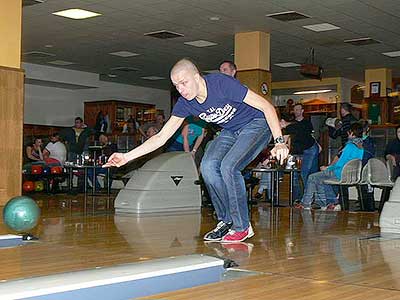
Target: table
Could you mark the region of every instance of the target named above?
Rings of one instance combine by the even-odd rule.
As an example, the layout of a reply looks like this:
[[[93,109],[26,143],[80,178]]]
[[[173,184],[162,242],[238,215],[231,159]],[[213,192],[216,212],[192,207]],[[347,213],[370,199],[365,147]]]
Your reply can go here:
[[[72,191],[73,171],[74,170],[83,170],[84,172],[84,194],[87,195],[87,190],[88,169],[93,169],[92,184],[92,194],[90,195],[95,195],[95,189],[96,183],[95,185],[96,175],[96,168],[101,168],[101,166],[93,165],[84,165],[70,164],[64,166],[68,174],[68,188],[70,192]],[[106,168],[107,172],[106,172],[107,194],[109,197],[110,193],[110,168]]]
[[[258,173],[270,173],[271,175],[271,196],[272,194],[271,205],[274,206],[280,206],[279,201],[279,172],[288,173],[289,173],[290,177],[289,192],[289,205],[293,207],[293,187],[294,179],[293,181],[294,173],[296,172],[300,173],[302,171],[299,169],[295,168],[291,169],[279,168],[264,168],[260,167],[262,168],[255,168],[251,170],[251,174]],[[301,178],[300,174],[299,174],[298,178]],[[252,195],[252,191],[250,191],[250,195]]]

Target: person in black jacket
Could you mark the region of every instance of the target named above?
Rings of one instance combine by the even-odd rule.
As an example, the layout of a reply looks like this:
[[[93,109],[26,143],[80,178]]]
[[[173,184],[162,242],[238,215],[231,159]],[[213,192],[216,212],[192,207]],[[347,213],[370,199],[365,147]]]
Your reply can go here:
[[[357,122],[358,120],[351,114],[352,105],[346,102],[341,104],[340,113],[341,117],[341,121],[339,122],[335,128],[329,126],[328,128],[329,132],[329,136],[334,139],[341,137],[341,142],[343,147],[344,147],[348,139],[348,131],[349,131],[352,124]]]
[[[75,161],[79,155],[83,154],[83,151],[87,150],[89,138],[93,131],[89,129],[80,117],[76,117],[73,127],[66,128],[60,131],[60,135],[65,142],[67,148],[68,154],[68,161]]]

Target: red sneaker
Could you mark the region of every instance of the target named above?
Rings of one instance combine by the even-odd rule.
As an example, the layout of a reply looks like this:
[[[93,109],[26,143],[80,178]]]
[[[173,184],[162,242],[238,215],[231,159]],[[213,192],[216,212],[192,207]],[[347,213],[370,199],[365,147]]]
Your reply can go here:
[[[245,240],[254,236],[254,232],[252,228],[251,223],[250,225],[246,230],[242,231],[238,232],[240,231],[229,230],[229,232],[222,238],[221,242],[224,243],[230,243],[241,242]]]
[[[253,244],[244,242],[238,242],[236,243],[225,243],[221,244],[223,248],[227,249],[230,254],[238,255],[243,256],[250,257],[250,255],[254,246]]]

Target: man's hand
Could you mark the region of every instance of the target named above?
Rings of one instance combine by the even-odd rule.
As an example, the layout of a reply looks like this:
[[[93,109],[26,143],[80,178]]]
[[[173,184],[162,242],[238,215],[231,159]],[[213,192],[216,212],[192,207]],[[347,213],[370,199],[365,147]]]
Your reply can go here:
[[[320,169],[322,171],[326,170],[328,167],[329,166],[321,166]]]
[[[287,157],[289,153],[289,151],[287,145],[282,143],[277,143],[271,151],[271,153],[272,157],[276,157],[276,158],[280,163],[282,165],[284,161]]]
[[[107,163],[102,166],[103,168],[115,166],[116,167],[120,167],[126,164],[128,161],[123,153],[115,153],[111,155],[108,160]]]

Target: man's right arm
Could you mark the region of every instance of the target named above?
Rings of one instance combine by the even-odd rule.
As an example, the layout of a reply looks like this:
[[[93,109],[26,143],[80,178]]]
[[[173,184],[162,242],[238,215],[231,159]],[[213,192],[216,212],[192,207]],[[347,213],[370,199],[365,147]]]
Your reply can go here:
[[[160,132],[147,140],[146,142],[127,153],[115,153],[110,157],[108,161],[104,166],[105,167],[115,166],[119,167],[134,159],[138,158],[151,152],[155,150],[164,145],[173,134],[179,129],[183,122],[184,118],[172,116],[166,123]]]

